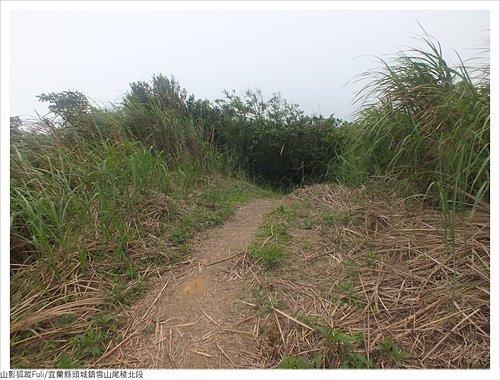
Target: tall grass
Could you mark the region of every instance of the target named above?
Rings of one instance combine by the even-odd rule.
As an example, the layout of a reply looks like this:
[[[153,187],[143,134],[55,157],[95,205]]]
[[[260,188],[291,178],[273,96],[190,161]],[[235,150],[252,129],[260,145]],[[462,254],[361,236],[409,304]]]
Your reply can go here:
[[[381,60],[382,69],[362,74],[358,80],[369,80],[355,99],[363,105],[358,119],[349,129],[347,140],[337,160],[332,161],[331,171],[339,181],[358,185],[370,178],[382,179],[400,187],[409,194],[424,194],[429,201],[439,205],[444,198],[457,210],[473,206],[489,198],[489,69],[473,70],[461,61],[456,67],[452,67],[445,61],[440,43],[425,35],[422,39],[425,47],[412,49],[398,53],[391,62]]]
[[[54,145],[54,140],[44,135],[42,139],[47,141],[42,154],[32,154],[21,147],[14,146],[11,162],[12,172],[12,208],[13,228],[17,235],[26,237],[38,253],[53,254],[56,247],[64,244],[69,229],[76,228],[83,224],[97,222],[96,230],[107,231],[111,228],[121,229],[123,218],[117,213],[130,209],[146,189],[168,190],[169,180],[164,162],[158,154],[154,154],[140,143],[103,141],[87,142],[83,140],[72,146]],[[43,142],[35,138],[28,144],[42,144]],[[94,205],[94,210],[90,209],[88,205]],[[17,227],[18,220],[22,226]]]
[[[148,199],[159,197],[171,188],[172,176],[168,173],[163,159],[138,142],[101,140],[71,139],[71,144],[63,143],[67,131],[54,130],[41,134],[25,134],[23,143],[12,145],[11,164],[11,269],[11,345],[13,366],[54,365],[62,349],[70,350],[73,345],[69,338],[79,333],[84,334],[92,330],[91,322],[98,311],[104,312],[116,305],[119,288],[127,289],[126,282],[132,287],[138,283],[136,258],[138,242],[143,238],[148,225],[147,218],[134,216],[138,209],[147,210]]]
[[[203,128],[195,123],[189,122],[173,111],[166,110],[159,105],[157,100],[153,99],[147,106],[136,101],[129,101],[123,109],[123,120],[124,128],[128,135],[133,138],[141,141],[146,145],[155,147],[163,152],[167,160],[174,160],[188,156],[195,158],[201,162],[208,149],[208,144],[204,137]]]

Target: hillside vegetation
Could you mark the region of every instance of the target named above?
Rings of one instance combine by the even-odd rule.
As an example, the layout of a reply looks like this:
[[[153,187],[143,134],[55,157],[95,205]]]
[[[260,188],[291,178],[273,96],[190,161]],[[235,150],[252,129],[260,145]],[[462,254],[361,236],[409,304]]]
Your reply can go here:
[[[489,66],[471,69],[464,62],[453,68],[444,60],[440,45],[426,36],[423,49],[410,49],[381,64],[381,69],[359,76],[365,85],[357,97],[361,107],[355,122],[345,122],[334,117],[309,116],[277,94],[266,100],[259,91],[227,92],[214,103],[188,94],[173,77],[154,75],[150,82],[133,82],[120,104],[107,108],[96,107],[79,91],[41,94],[38,100],[48,103],[51,114],[29,123],[11,117],[11,366],[16,367],[61,367],[84,366],[96,359],[120,339],[121,313],[144,292],[148,279],[183,263],[189,256],[193,237],[198,232],[223,223],[239,204],[255,197],[276,197],[306,185],[330,183],[293,193],[287,199],[302,198],[302,203],[277,209],[263,229],[251,255],[262,276],[289,276],[288,270],[302,280],[295,288],[307,285],[316,276],[323,276],[321,299],[342,300],[344,315],[356,316],[333,328],[335,312],[315,301],[312,314],[296,309],[289,311],[315,332],[314,340],[283,340],[272,353],[263,352],[267,365],[291,368],[386,367],[410,366],[482,368],[490,364],[484,357],[489,351],[489,221],[490,99]],[[471,330],[460,347],[475,339],[479,342],[469,354],[450,348],[449,353],[466,359],[454,361],[433,358],[432,352],[421,361],[410,359],[412,333],[386,336],[390,326],[411,329],[405,322],[415,311],[397,314],[404,308],[429,310],[433,304],[437,313],[424,315],[438,321],[440,332],[459,322]],[[392,301],[377,295],[364,299],[376,271],[386,271]],[[305,250],[320,252],[329,263],[305,268],[297,255]],[[380,337],[359,338],[364,321],[381,320]],[[265,288],[256,288],[257,304],[264,302]],[[328,271],[333,250],[337,269]],[[428,334],[418,336],[426,352]],[[297,250],[295,238],[310,245]],[[303,332],[291,329],[290,334],[304,337]],[[335,294],[327,292],[326,282],[330,282]],[[407,286],[417,293],[401,294]],[[347,325],[358,330],[346,333]],[[433,319],[421,322],[432,326]],[[402,207],[391,209],[387,203]]]

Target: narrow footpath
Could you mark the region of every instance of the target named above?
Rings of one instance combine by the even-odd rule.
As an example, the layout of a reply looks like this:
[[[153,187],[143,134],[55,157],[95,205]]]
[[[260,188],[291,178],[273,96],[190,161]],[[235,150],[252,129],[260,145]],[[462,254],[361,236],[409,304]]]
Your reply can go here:
[[[152,283],[144,297],[134,305],[124,330],[124,340],[108,350],[95,364],[101,367],[124,368],[245,368],[258,367],[259,358],[256,350],[255,311],[236,300],[247,290],[239,263],[243,260],[248,246],[257,232],[264,219],[277,205],[280,200],[261,199],[239,206],[232,217],[223,225],[206,231],[198,237],[188,264],[169,271]]]

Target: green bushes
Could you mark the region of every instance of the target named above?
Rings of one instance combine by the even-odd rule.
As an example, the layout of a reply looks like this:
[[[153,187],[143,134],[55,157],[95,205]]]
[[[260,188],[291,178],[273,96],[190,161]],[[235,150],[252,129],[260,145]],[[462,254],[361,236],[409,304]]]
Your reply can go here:
[[[241,97],[232,92],[225,92],[226,98],[218,101],[223,119],[217,130],[216,146],[235,151],[239,163],[246,171],[250,177],[277,187],[288,188],[297,186],[301,184],[324,180],[328,169],[328,162],[337,147],[336,130],[341,121],[332,116],[327,118],[306,116],[299,110],[297,105],[290,104],[278,94],[274,94],[269,100],[265,101],[261,92],[248,91]]]
[[[358,186],[369,180],[380,180],[409,194],[422,194],[431,203],[440,204],[444,198],[456,207],[467,207],[489,197],[489,68],[470,69],[463,62],[452,68],[444,59],[440,44],[427,36],[423,38],[425,48],[399,52],[392,62],[381,61],[382,69],[360,75],[360,80],[369,80],[355,99],[362,104],[358,119],[352,123],[344,122],[331,116],[327,118],[304,115],[297,105],[288,103],[278,93],[266,100],[260,91],[247,91],[241,96],[232,91],[224,91],[225,97],[214,103],[189,96],[173,78],[169,79],[161,75],[153,76],[152,83],[140,82],[131,84],[132,91],[126,95],[121,113],[125,131],[133,138],[158,149],[170,159],[175,160],[188,155],[201,163],[218,156],[233,170],[243,170],[247,176],[259,182],[282,188],[329,180]]]
[[[183,157],[190,156],[201,162],[208,151],[208,145],[204,137],[202,126],[198,125],[188,118],[186,114],[185,93],[174,79],[169,80],[163,76],[153,76],[153,85],[143,82],[131,83],[132,91],[125,95],[123,109],[123,126],[129,136],[142,142],[148,146],[152,146],[163,153],[167,160],[176,160]]]
[[[213,103],[206,100],[195,99],[193,95],[188,96],[173,77],[169,79],[160,74],[153,76],[151,83],[145,82],[132,83],[130,92],[125,96],[122,110],[124,128],[131,137],[156,148],[163,152],[172,160],[188,155],[199,161],[205,162],[208,155],[211,159],[217,156],[228,162],[229,166],[241,169],[252,179],[278,187],[288,188],[307,183],[324,180],[328,169],[328,162],[337,147],[336,130],[341,121],[333,117],[329,118],[305,116],[296,105],[290,104],[277,93],[265,101],[260,91],[247,91],[241,97],[234,92],[224,91],[225,97]]]
[[[306,116],[296,105],[290,104],[277,93],[265,101],[260,91],[248,91],[240,97],[234,92],[225,92],[225,98],[214,103],[189,96],[174,78],[168,78],[160,74],[153,76],[151,82],[131,82],[131,89],[124,97],[122,105],[103,110],[91,107],[82,94],[76,92],[42,95],[41,100],[52,102],[49,107],[57,119],[43,121],[48,125],[64,129],[66,142],[75,136],[87,139],[133,139],[160,152],[165,159],[174,166],[187,159],[203,165],[212,164],[220,171],[244,171],[248,177],[275,187],[286,188],[325,180],[329,168],[328,163],[338,148],[337,130],[342,121],[332,117]]]

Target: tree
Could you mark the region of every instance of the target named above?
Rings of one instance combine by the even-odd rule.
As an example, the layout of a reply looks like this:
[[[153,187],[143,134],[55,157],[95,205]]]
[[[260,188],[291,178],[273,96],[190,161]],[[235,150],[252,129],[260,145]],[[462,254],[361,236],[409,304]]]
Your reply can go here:
[[[38,96],[39,102],[49,102],[49,110],[56,116],[61,118],[62,124],[64,126],[74,125],[85,115],[89,113],[91,107],[87,97],[83,94],[77,91],[62,91],[64,92],[43,94]]]
[[[177,80],[172,76],[168,78],[162,74],[157,75],[153,75],[151,83],[143,81],[134,82],[130,83],[131,91],[125,96],[124,101],[125,106],[132,107],[137,105],[148,108],[155,107],[159,107],[163,110],[172,110],[180,114],[186,112],[187,94],[186,90],[182,88]]]

